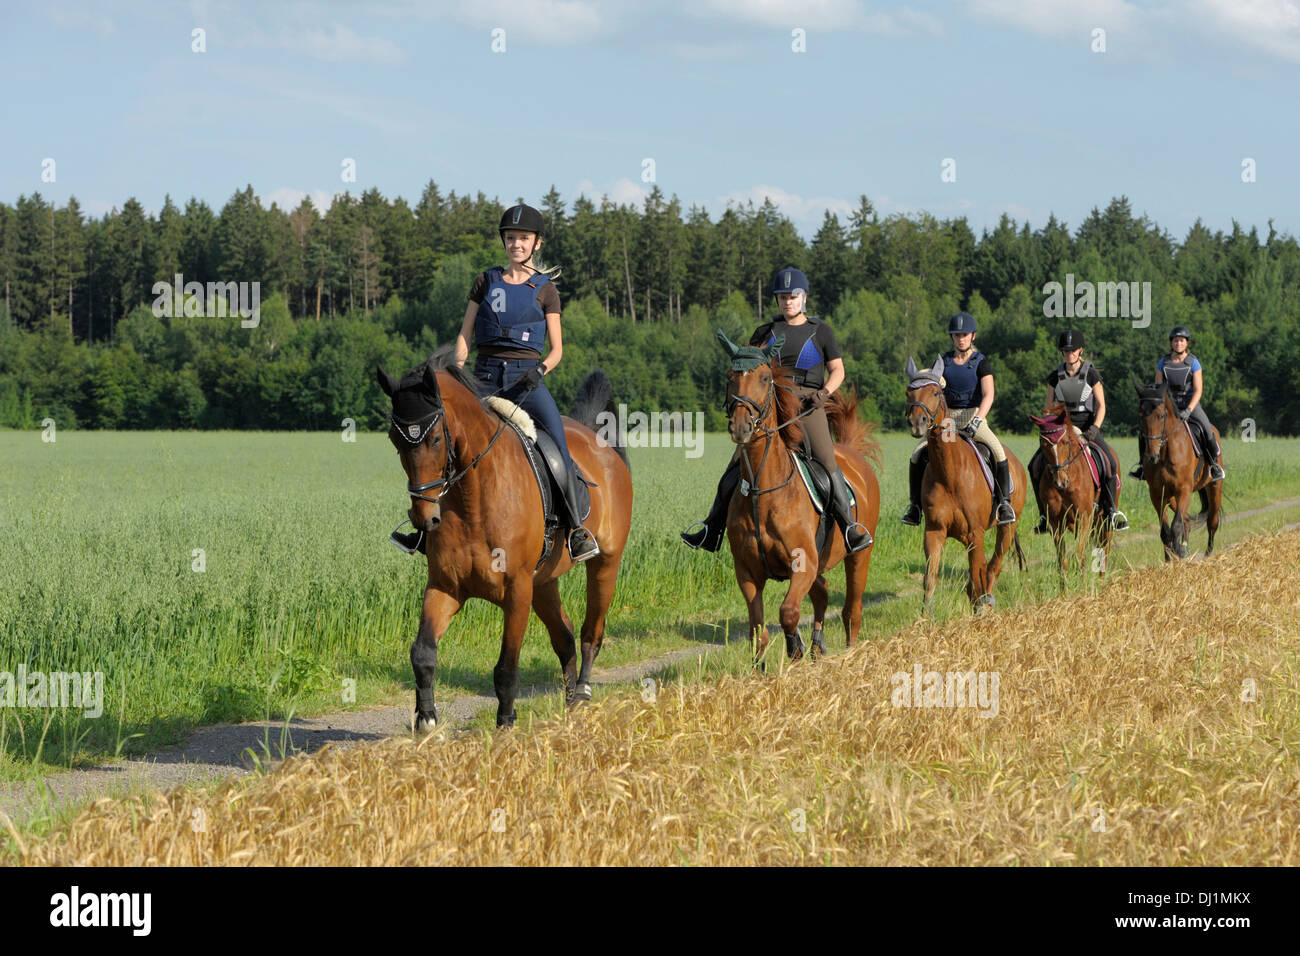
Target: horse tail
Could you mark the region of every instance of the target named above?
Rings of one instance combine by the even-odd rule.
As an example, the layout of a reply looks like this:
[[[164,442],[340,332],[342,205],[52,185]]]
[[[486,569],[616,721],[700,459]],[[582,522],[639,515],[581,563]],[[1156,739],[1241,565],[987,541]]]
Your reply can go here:
[[[842,389],[836,392],[826,403],[825,410],[829,425],[838,442],[852,448],[869,461],[878,470],[880,464],[881,450],[878,442],[874,436],[876,426],[874,422],[859,420],[858,415],[859,400],[856,392]]]
[[[1027,570],[1027,561],[1020,542],[1017,530],[1013,537],[1013,545],[1019,569],[1023,572]]]
[[[613,404],[613,391],[611,382],[602,370],[596,368],[582,381],[578,388],[571,417],[600,434],[599,419],[602,413],[616,414]],[[610,443],[625,463],[629,464],[625,448],[615,440]]]

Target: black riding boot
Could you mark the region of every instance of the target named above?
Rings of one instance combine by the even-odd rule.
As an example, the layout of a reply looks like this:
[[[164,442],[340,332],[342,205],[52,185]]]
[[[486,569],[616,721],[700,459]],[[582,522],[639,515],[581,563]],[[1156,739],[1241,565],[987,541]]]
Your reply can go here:
[[[1143,463],[1146,456],[1144,439],[1139,435],[1138,439],[1139,451],[1139,461],[1129,473],[1129,477],[1139,480],[1144,480],[1143,467]]]
[[[909,461],[909,492],[910,504],[901,518],[903,524],[916,526],[921,523],[922,512],[920,500],[921,498],[922,484],[926,463],[925,457],[921,456],[918,461],[913,462]]]
[[[727,515],[731,498],[740,480],[740,465],[738,460],[730,464],[719,481],[714,501],[707,516],[699,530],[689,530],[681,534],[682,540],[692,548],[715,552],[719,549],[726,526]]]
[[[426,535],[421,531],[416,531],[409,533],[400,533],[395,529],[390,535],[390,541],[400,550],[408,554],[418,553],[426,553]]]
[[[577,509],[578,497],[576,487],[578,480],[576,463],[569,468],[566,494],[558,509],[562,520],[566,519],[566,526],[569,530],[568,539],[568,547],[573,562],[583,562],[597,556],[601,553],[595,538],[583,525]]]
[[[1044,509],[1038,484],[1038,480],[1044,465],[1040,448],[1031,459],[1028,470],[1030,486],[1033,492],[1039,517],[1037,522],[1033,529],[1033,534],[1045,534],[1048,530],[1047,517]]]
[[[996,519],[999,526],[1016,522],[1016,516],[1010,502],[1010,491],[1009,460],[996,461],[994,470],[997,495]]]
[[[1205,459],[1210,468],[1210,474],[1211,482],[1223,480],[1224,476],[1223,468],[1217,463],[1218,451],[1217,445],[1212,434],[1202,432],[1202,451]]]
[[[1119,478],[1117,473],[1104,478],[1102,484],[1102,505],[1114,531],[1128,530],[1129,524],[1125,515],[1118,507],[1119,489]]]
[[[833,496],[832,506],[833,515],[844,531],[846,545],[850,553],[862,551],[873,543],[872,536],[866,527],[854,519],[847,482],[841,470],[837,467],[830,476]]]

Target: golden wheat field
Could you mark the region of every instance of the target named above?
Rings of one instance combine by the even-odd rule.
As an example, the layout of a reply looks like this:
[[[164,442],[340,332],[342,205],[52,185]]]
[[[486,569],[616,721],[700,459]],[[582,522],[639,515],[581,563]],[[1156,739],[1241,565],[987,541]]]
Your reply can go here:
[[[1300,531],[1253,539],[1212,559],[1119,575],[1094,596],[1067,597],[1019,611],[913,627],[837,657],[711,684],[672,685],[606,700],[565,720],[487,737],[399,739],[290,760],[268,775],[214,789],[98,803],[42,842],[20,844],[20,859],[35,865],[707,864],[1280,865],[1300,863],[1300,681]],[[902,706],[931,672],[976,672],[967,706]]]

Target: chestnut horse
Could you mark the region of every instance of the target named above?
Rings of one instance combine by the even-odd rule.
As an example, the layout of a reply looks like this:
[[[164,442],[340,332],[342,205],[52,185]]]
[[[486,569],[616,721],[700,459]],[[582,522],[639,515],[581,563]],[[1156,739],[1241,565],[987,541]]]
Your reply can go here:
[[[1045,410],[1043,416],[1029,416],[1039,429],[1040,449],[1044,466],[1038,480],[1038,493],[1056,549],[1060,574],[1060,589],[1064,593],[1071,560],[1066,551],[1064,537],[1068,532],[1076,535],[1075,555],[1080,566],[1085,566],[1085,552],[1090,542],[1101,548],[1108,560],[1113,534],[1110,523],[1096,513],[1100,498],[1084,453],[1084,440],[1071,422],[1065,403],[1054,403]],[[1105,563],[1103,559],[1100,572],[1104,575]],[[1118,467],[1112,460],[1108,467]]]
[[[1197,455],[1197,447],[1184,422],[1179,419],[1178,411],[1166,382],[1145,386],[1135,380],[1134,385],[1139,397],[1139,428],[1145,440],[1145,454],[1141,463],[1151,500],[1161,524],[1161,535],[1165,560],[1188,557],[1188,509],[1192,493],[1199,492],[1202,514],[1206,515],[1208,541],[1205,555],[1212,554],[1221,512],[1222,482],[1210,482],[1208,468]],[[1223,465],[1218,429],[1210,426],[1220,449],[1218,464]],[[1173,510],[1172,522],[1166,517],[1169,509]]]
[[[933,594],[947,538],[956,538],[966,546],[969,566],[968,596],[975,610],[996,606],[992,591],[1001,572],[1004,556],[1014,546],[1020,570],[1027,568],[1017,533],[1018,522],[1004,525],[993,524],[994,501],[975,450],[955,432],[940,382],[923,380],[932,373],[926,371],[910,381],[907,391],[907,421],[913,438],[927,437],[928,461],[923,477],[921,499],[925,520],[924,551],[926,559],[923,610],[928,615],[933,609]],[[1004,445],[1014,490],[1009,501],[1018,519],[1024,507],[1027,487],[1025,468]],[[993,558],[987,561],[983,544],[990,525],[997,528]]]
[[[780,364],[779,347],[765,353],[771,359],[744,373],[733,369],[728,373],[726,405],[729,435],[740,448],[743,483],[732,497],[726,524],[738,584],[748,607],[750,630],[756,663],[762,663],[769,642],[764,619],[763,590],[768,579],[790,580],[779,614],[789,659],[802,659],[806,649],[798,630],[801,602],[809,594],[813,605],[812,655],[825,654],[824,624],[830,591],[824,574],[843,560],[846,578],[842,616],[848,648],[855,644],[861,625],[862,600],[874,545],[847,555],[843,537],[833,518],[824,548],[818,552],[815,539],[820,519],[792,460],[792,452],[803,446],[799,396],[791,371]],[[870,424],[857,421],[857,400],[837,393],[824,405],[830,425],[837,438],[836,459],[856,497],[856,519],[874,535],[879,516],[879,484],[867,458],[878,460],[879,448],[870,433]],[[758,351],[748,346],[737,351]]]
[[[498,703],[497,726],[514,725],[518,684],[518,660],[531,607],[545,625],[562,670],[567,704],[591,699],[590,672],[603,640],[606,616],[629,531],[633,495],[629,469],[619,450],[599,441],[592,429],[596,415],[609,401],[609,384],[603,373],[593,372],[579,389],[579,405],[591,421],[565,420],[565,434],[574,461],[591,481],[591,513],[585,525],[595,536],[602,553],[586,562],[587,588],[585,617],[581,632],[582,667],[578,673],[572,624],[561,604],[558,579],[573,567],[562,533],[557,533],[551,554],[540,567],[544,521],[541,493],[518,434],[480,400],[476,382],[460,368],[437,369],[437,355],[398,382],[377,368],[379,384],[392,401],[390,437],[407,472],[411,524],[425,531],[428,573],[419,627],[410,655],[416,683],[415,731],[422,732],[436,725],[434,686],[439,643],[466,599],[480,597],[503,610],[502,650],[492,675]]]

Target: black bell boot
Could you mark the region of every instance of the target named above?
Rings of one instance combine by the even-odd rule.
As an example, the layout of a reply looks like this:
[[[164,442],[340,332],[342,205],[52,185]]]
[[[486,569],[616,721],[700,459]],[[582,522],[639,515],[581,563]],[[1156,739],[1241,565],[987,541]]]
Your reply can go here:
[[[873,539],[867,528],[853,518],[849,489],[845,478],[841,470],[836,468],[831,477],[833,496],[832,506],[835,518],[844,531],[846,545],[850,553],[859,552],[871,546]]]
[[[1014,524],[1017,518],[1010,502],[1010,490],[1009,461],[1005,459],[995,463],[995,483],[997,487],[997,495],[996,520],[999,525]]]
[[[740,462],[733,462],[725,471],[718,484],[714,501],[704,522],[696,522],[700,526],[698,530],[689,530],[681,534],[682,540],[691,548],[715,552],[719,549],[726,527],[726,522],[730,501],[740,479]]]
[[[920,502],[923,478],[926,465],[926,459],[922,458],[914,462],[909,461],[909,491],[910,503],[901,518],[902,523],[913,526],[917,526],[921,523],[922,511]]]

